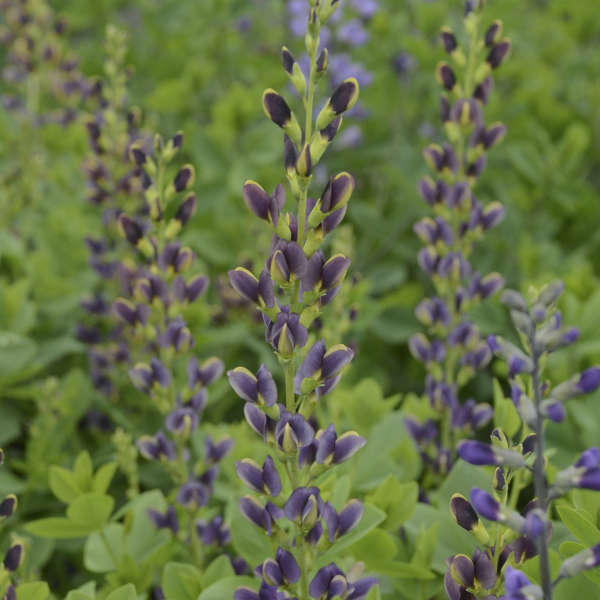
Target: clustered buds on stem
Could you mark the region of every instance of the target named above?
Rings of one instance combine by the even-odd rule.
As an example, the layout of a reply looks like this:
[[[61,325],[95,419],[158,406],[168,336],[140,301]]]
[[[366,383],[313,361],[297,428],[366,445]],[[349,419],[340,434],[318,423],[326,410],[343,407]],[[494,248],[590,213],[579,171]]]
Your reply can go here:
[[[310,326],[339,291],[351,261],[340,253],[328,259],[320,247],[323,240],[342,220],[355,185],[352,175],[344,172],[330,178],[318,199],[308,197],[313,170],[340,128],[342,114],[355,106],[359,92],[357,80],[350,78],[340,84],[312,122],[316,82],[327,66],[327,52],[319,49],[319,31],[338,6],[336,1],[311,3],[305,44],[310,60],[310,75],[306,78],[287,47],[282,50],[283,65],[297,91],[301,94],[307,119],[304,128],[284,98],[271,88],[263,94],[263,111],[284,133],[284,165],[289,187],[296,204],[296,212],[285,212],[287,197],[284,187],[278,184],[271,196],[258,182],[248,181],[243,185],[243,197],[248,209],[272,228],[273,240],[263,270],[257,275],[242,266],[229,272],[230,285],[263,314],[266,341],[270,343],[283,369],[285,381],[285,397],[280,403],[274,378],[264,363],[255,373],[241,366],[227,372],[232,389],[245,402],[244,413],[249,426],[266,442],[270,451],[262,466],[251,459],[240,460],[235,467],[240,478],[254,493],[265,497],[264,501],[245,495],[238,504],[244,516],[267,534],[278,546],[274,560],[269,558],[254,570],[263,582],[258,593],[243,587],[235,592],[235,600],[296,597],[300,600],[334,598],[361,600],[376,582],[372,577],[354,580],[333,563],[319,570],[309,582],[309,574],[319,555],[357,525],[363,513],[362,503],[354,499],[342,507],[334,507],[315,484],[316,477],[352,457],[366,442],[357,432],[337,433],[333,424],[320,429],[314,411],[316,404],[334,388],[353,357],[353,351],[341,344],[328,347],[323,340],[313,341]]]
[[[108,343],[98,334],[90,352],[100,366],[95,383],[111,392],[120,373],[110,367],[121,366],[133,384],[164,420],[164,429],[153,435],[143,435],[137,441],[137,450],[146,460],[159,462],[164,468],[172,481],[167,512],[148,510],[148,517],[156,527],[168,529],[191,550],[195,563],[200,565],[212,554],[225,552],[231,541],[231,535],[221,516],[210,506],[220,462],[233,447],[230,437],[215,441],[204,435],[204,453],[198,453],[192,439],[197,436],[208,397],[207,389],[224,373],[224,363],[214,356],[200,363],[192,351],[195,345],[194,337],[185,320],[189,305],[199,300],[208,289],[208,277],[194,272],[194,252],[177,239],[193,215],[197,204],[193,189],[195,171],[193,165],[186,164],[173,168],[172,164],[183,144],[183,132],[178,132],[166,141],[157,134],[152,141],[139,131],[139,114],[127,108],[126,83],[122,77],[124,37],[117,31],[109,28],[106,97],[98,114],[88,124],[93,153],[87,164],[94,196],[105,210],[104,219],[106,240],[91,240],[92,265],[104,278],[103,294],[117,296],[111,303],[101,302],[111,332]],[[137,474],[129,472],[131,496],[137,492]],[[231,559],[237,572],[246,570],[243,561]],[[119,347],[117,361],[113,348]],[[203,518],[203,513],[212,515],[210,519]]]
[[[19,568],[22,563],[24,556],[24,549],[22,544],[18,541],[13,540],[5,553],[0,570],[0,593],[4,600],[16,600],[17,596],[16,592],[16,588],[11,581],[12,577]],[[8,494],[0,503],[0,527],[4,520],[12,516],[17,507],[17,497],[13,494]],[[4,461],[4,451],[0,448],[0,467]]]
[[[464,16],[468,42],[463,47],[451,29],[443,28],[441,35],[442,42],[454,65],[445,62],[438,64],[437,77],[444,90],[441,97],[441,116],[447,140],[443,145],[433,144],[424,149],[424,157],[435,176],[422,178],[418,186],[420,195],[434,213],[417,222],[413,229],[425,245],[418,255],[418,263],[434,285],[436,296],[421,301],[415,311],[418,319],[428,330],[428,334],[418,333],[410,339],[409,348],[414,357],[425,365],[427,371],[425,395],[436,415],[423,423],[411,418],[407,422],[407,428],[417,444],[426,469],[421,482],[425,491],[450,469],[455,459],[455,441],[488,424],[493,411],[488,404],[477,404],[471,399],[463,402],[459,392],[491,359],[491,350],[468,314],[472,308],[498,292],[505,283],[498,273],[481,274],[472,267],[470,260],[474,248],[485,232],[496,226],[504,217],[504,207],[497,202],[483,203],[474,195],[474,187],[485,165],[487,150],[497,144],[506,131],[502,124],[485,125],[483,114],[492,80],[491,67],[486,58],[488,42],[492,44],[499,21],[491,25],[481,39],[482,16],[475,7]]]
[[[549,487],[546,473],[544,425],[546,419],[561,423],[565,415],[564,403],[573,397],[592,392],[600,387],[600,366],[591,367],[553,388],[542,379],[547,355],[574,342],[578,336],[577,329],[562,325],[561,313],[555,307],[564,287],[560,281],[548,285],[528,303],[520,293],[507,289],[500,298],[510,311],[512,321],[520,337],[521,347],[495,336],[488,340],[490,349],[506,363],[514,406],[522,421],[520,443],[513,443],[505,432],[495,428],[491,436],[491,445],[476,441],[462,441],[458,446],[458,455],[469,464],[496,466],[492,484],[493,494],[478,488],[471,489],[470,501],[460,495],[454,495],[449,508],[457,523],[475,536],[489,559],[493,562],[497,578],[489,587],[478,585],[468,569],[456,567],[452,559],[446,578],[446,590],[451,600],[458,600],[468,593],[475,598],[495,598],[504,591],[502,598],[516,600],[527,598],[551,600],[554,587],[559,581],[600,565],[600,551],[598,545],[567,558],[563,563],[557,580],[552,580],[549,567],[549,542],[552,530],[548,515],[550,503],[576,488],[600,491],[600,453],[596,447],[585,450],[573,465],[556,473]],[[513,567],[539,555],[540,567],[540,586],[531,583],[525,575]],[[515,509],[521,493],[533,481],[535,496],[520,513]],[[494,531],[490,533],[480,521],[479,516],[491,521]]]

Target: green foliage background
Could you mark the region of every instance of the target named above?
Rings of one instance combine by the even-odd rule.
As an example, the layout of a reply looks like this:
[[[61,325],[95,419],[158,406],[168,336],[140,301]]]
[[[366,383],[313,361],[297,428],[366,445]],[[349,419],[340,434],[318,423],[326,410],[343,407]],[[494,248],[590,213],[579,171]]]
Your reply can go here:
[[[381,0],[382,9],[369,24],[370,42],[351,52],[375,77],[360,97],[369,114],[359,123],[365,137],[360,147],[337,149],[325,160],[329,170],[349,170],[358,180],[340,242],[354,261],[345,297],[359,311],[356,320],[339,319],[339,328],[359,352],[329,408],[342,422],[367,436],[376,449],[361,458],[351,484],[369,494],[391,473],[406,486],[415,475],[416,456],[407,440],[397,438],[401,394],[421,393],[423,372],[407,352],[406,341],[419,328],[412,310],[428,288],[415,263],[419,245],[411,225],[427,211],[416,193],[417,180],[427,171],[421,153],[426,144],[441,137],[438,115],[438,87],[432,74],[443,53],[437,39],[440,25],[458,23],[462,11],[458,1]],[[513,44],[511,57],[502,70],[488,110],[489,121],[502,120],[509,129],[503,144],[493,152],[478,189],[483,200],[499,200],[508,208],[505,222],[488,235],[476,258],[481,271],[498,270],[511,286],[523,289],[562,277],[568,290],[562,306],[566,321],[581,328],[582,340],[552,365],[554,381],[600,360],[600,60],[600,23],[597,0],[490,0],[488,14],[502,19]],[[198,209],[185,235],[212,281],[211,302],[220,307],[215,284],[233,265],[258,261],[271,240],[256,227],[241,199],[241,183],[252,177],[271,190],[282,178],[280,135],[263,116],[259,101],[264,87],[287,88],[278,53],[283,43],[299,53],[301,44],[289,34],[283,0],[55,0],[51,5],[70,22],[68,38],[86,76],[102,73],[104,27],[114,22],[129,32],[132,102],[140,107],[153,127],[168,134],[185,130],[184,158],[197,166]],[[0,194],[4,194],[0,254],[0,444],[14,457],[0,476],[0,492],[21,494],[20,520],[61,511],[47,489],[48,464],[69,465],[82,447],[92,448],[96,467],[111,456],[102,440],[78,428],[78,420],[97,399],[88,381],[84,347],[74,337],[81,297],[94,286],[83,239],[98,227],[97,211],[86,204],[81,163],[88,147],[84,127],[49,126],[26,133],[9,112],[0,111]],[[244,310],[218,308],[214,326],[197,341],[204,354],[220,354],[228,368],[273,360],[262,340],[262,327]],[[600,404],[597,395],[571,406],[567,425],[549,430],[556,465],[565,466],[577,450],[599,442]],[[252,447],[238,426],[240,406],[224,384],[213,398],[210,415],[218,432],[230,426],[240,440],[235,459]],[[419,525],[442,519],[432,567],[442,573],[446,548],[438,540],[452,541],[456,533],[443,510],[434,518],[423,507],[408,527],[416,543],[427,544]],[[476,319],[484,331],[510,335],[503,310],[492,302]],[[368,562],[372,547],[395,548],[395,523],[375,530],[370,546],[357,547],[355,554]],[[412,68],[399,77],[392,62],[401,51],[412,55]],[[477,382],[472,392],[484,402],[493,398],[490,377]],[[48,560],[50,549],[40,542],[29,566],[33,571]],[[472,483],[472,474],[457,474],[441,495]],[[77,576],[55,575],[54,585],[66,589]],[[65,566],[75,554],[71,543],[60,543]],[[419,599],[423,584],[403,582],[404,588]],[[240,32],[239,19],[248,19],[248,30]],[[226,468],[234,481],[233,458]],[[395,561],[408,561],[399,549]],[[388,561],[383,551],[377,564]]]

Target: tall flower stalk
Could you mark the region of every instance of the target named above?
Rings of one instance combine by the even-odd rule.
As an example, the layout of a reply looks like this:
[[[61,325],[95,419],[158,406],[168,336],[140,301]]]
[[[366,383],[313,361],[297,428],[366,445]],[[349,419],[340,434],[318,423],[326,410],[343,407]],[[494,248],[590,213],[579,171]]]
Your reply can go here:
[[[6,161],[11,167],[7,172],[0,174],[0,186],[9,188],[7,192],[0,195],[0,216],[6,221],[5,225],[11,225],[23,216],[19,212],[26,206],[38,208],[35,201],[43,196],[43,183],[47,178],[45,160],[39,128],[48,123],[56,123],[67,126],[77,118],[82,100],[97,93],[93,83],[84,77],[79,70],[77,58],[70,53],[64,41],[67,26],[64,20],[57,17],[46,0],[0,0],[0,45],[5,48],[6,63],[2,69],[3,89],[0,99],[2,108],[11,112],[18,127],[14,141],[10,144],[11,152]]]
[[[15,585],[12,583],[13,576],[21,564],[24,556],[23,545],[18,542],[11,542],[9,547],[5,554],[0,569],[0,594],[3,599],[8,600],[16,600],[17,596]],[[0,501],[0,530],[3,523],[7,518],[11,517],[17,507],[17,497],[13,494],[9,494]],[[4,451],[0,448],[0,465],[4,464]]]
[[[416,309],[416,316],[427,329],[427,335],[420,333],[412,337],[409,344],[411,352],[426,368],[425,401],[414,408],[416,417],[407,419],[407,428],[419,446],[425,467],[422,482],[424,490],[435,486],[454,463],[456,441],[488,423],[492,415],[491,406],[462,398],[464,388],[491,360],[491,353],[478,328],[470,317],[470,310],[502,288],[504,279],[498,273],[480,274],[471,264],[476,243],[504,217],[504,207],[498,202],[482,203],[475,195],[476,184],[485,166],[487,153],[505,135],[505,126],[499,123],[486,126],[483,113],[492,87],[492,73],[503,61],[509,49],[509,41],[501,37],[502,25],[498,20],[485,28],[480,2],[467,1],[464,22],[466,38],[463,46],[449,28],[442,29],[441,40],[453,63],[441,62],[437,68],[437,77],[443,88],[440,105],[446,140],[442,145],[432,144],[425,149],[424,156],[434,176],[422,178],[418,191],[433,213],[415,224],[414,230],[425,245],[418,255],[419,266],[432,281],[436,295],[420,302]]]
[[[300,600],[338,596],[356,600],[364,598],[376,581],[370,577],[358,579],[343,572],[333,561],[317,570],[318,558],[358,524],[364,510],[361,501],[352,500],[339,510],[326,500],[318,485],[318,476],[349,459],[366,441],[352,431],[338,436],[333,424],[320,429],[315,414],[316,404],[334,388],[354,353],[342,343],[328,348],[323,340],[315,340],[307,352],[303,350],[313,336],[308,330],[339,291],[351,261],[341,253],[326,259],[322,248],[325,237],[342,221],[355,184],[351,175],[343,172],[331,177],[317,200],[309,195],[312,172],[340,128],[343,113],[355,106],[359,92],[358,82],[352,78],[343,81],[314,118],[317,86],[327,69],[327,50],[320,48],[320,30],[338,9],[338,0],[310,1],[305,48],[311,62],[307,78],[287,47],[282,50],[283,66],[301,97],[305,115],[303,127],[283,97],[270,88],[263,93],[263,107],[267,117],[284,131],[283,153],[286,175],[295,210],[285,213],[287,193],[280,183],[270,196],[259,183],[248,181],[243,185],[243,198],[250,211],[273,229],[273,241],[263,270],[257,275],[240,266],[229,273],[230,282],[240,295],[252,302],[263,314],[267,342],[272,345],[283,372],[285,393],[281,401],[274,378],[263,363],[255,374],[242,366],[228,372],[229,382],[238,396],[245,401],[244,414],[251,428],[264,440],[269,452],[262,466],[251,459],[240,460],[235,467],[243,482],[264,500],[245,495],[238,504],[244,516],[270,537],[277,549],[274,558],[268,558],[254,570],[262,581],[259,595],[248,587],[236,590],[235,600],[253,600],[294,596]]]
[[[577,488],[600,491],[600,455],[597,447],[586,449],[573,465],[557,473],[550,484],[545,453],[546,449],[545,430],[546,421],[562,422],[566,415],[565,403],[573,398],[592,392],[600,386],[600,367],[592,367],[553,387],[544,379],[548,355],[575,342],[578,337],[578,329],[564,326],[556,304],[563,290],[562,282],[555,282],[545,287],[528,302],[521,294],[512,290],[505,291],[501,300],[508,307],[522,347],[492,335],[488,341],[491,349],[507,363],[513,403],[522,420],[520,442],[513,441],[503,430],[495,429],[492,434],[492,446],[476,441],[462,441],[458,449],[460,457],[471,464],[495,466],[492,495],[477,487],[471,490],[470,501],[456,494],[451,501],[451,510],[459,525],[473,533],[482,545],[471,562],[461,554],[449,559],[450,570],[446,577],[446,589],[451,600],[458,600],[468,591],[477,598],[495,598],[504,591],[506,600],[533,599],[552,600],[554,588],[560,581],[600,565],[600,544],[565,558],[557,576],[553,578],[550,565],[550,542],[552,531],[549,514],[553,502]],[[533,583],[515,567],[535,556],[539,556],[539,585]],[[472,563],[477,561],[493,566],[486,581],[477,581],[470,575]],[[533,481],[534,495],[521,513],[514,510],[518,502],[522,502],[521,493]],[[478,514],[493,522],[493,531],[489,534],[479,519]]]

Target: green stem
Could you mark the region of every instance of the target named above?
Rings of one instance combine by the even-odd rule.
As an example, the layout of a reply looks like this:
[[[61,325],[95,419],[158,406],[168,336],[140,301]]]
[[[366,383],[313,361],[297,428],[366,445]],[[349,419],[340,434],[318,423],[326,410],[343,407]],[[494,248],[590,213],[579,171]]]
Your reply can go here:
[[[536,454],[534,466],[534,485],[538,506],[542,511],[547,512],[548,504],[547,488],[544,469],[544,454],[545,450],[544,429],[544,419],[540,409],[542,397],[541,392],[539,354],[535,347],[535,332],[530,335],[530,344],[534,366],[532,376],[532,380],[536,413],[535,427],[536,441]],[[537,542],[540,559],[540,570],[541,582],[544,596],[544,600],[552,600],[553,589],[550,568],[548,542],[544,531],[538,538]]]
[[[296,408],[295,405],[294,382],[294,369],[292,360],[288,360],[283,364],[285,380],[285,387],[286,407],[289,412],[294,413]]]

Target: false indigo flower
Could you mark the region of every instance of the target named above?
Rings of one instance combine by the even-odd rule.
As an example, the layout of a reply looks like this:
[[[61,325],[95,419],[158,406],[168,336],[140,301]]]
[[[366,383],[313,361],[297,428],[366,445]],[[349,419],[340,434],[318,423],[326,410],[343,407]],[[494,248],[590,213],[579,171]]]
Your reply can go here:
[[[179,530],[179,521],[174,506],[169,505],[165,513],[164,514],[154,509],[148,509],[147,513],[149,517],[153,522],[156,528],[160,529],[165,528],[170,529],[173,534],[177,534]]]
[[[235,369],[228,371],[227,375],[231,386],[239,397],[248,402],[255,403],[259,405],[274,406],[277,402],[277,389],[273,378],[270,372],[264,364],[262,363],[255,376],[248,370],[243,367],[236,367]]]
[[[256,492],[265,494],[274,497],[280,494],[282,487],[280,478],[272,458],[269,455],[265,460],[262,468],[251,459],[244,459],[236,463],[236,472],[242,481]]]
[[[275,559],[267,559],[253,571],[261,577],[267,585],[278,586],[292,584],[296,583],[300,579],[301,573],[300,568],[294,556],[288,551],[278,547]]]

